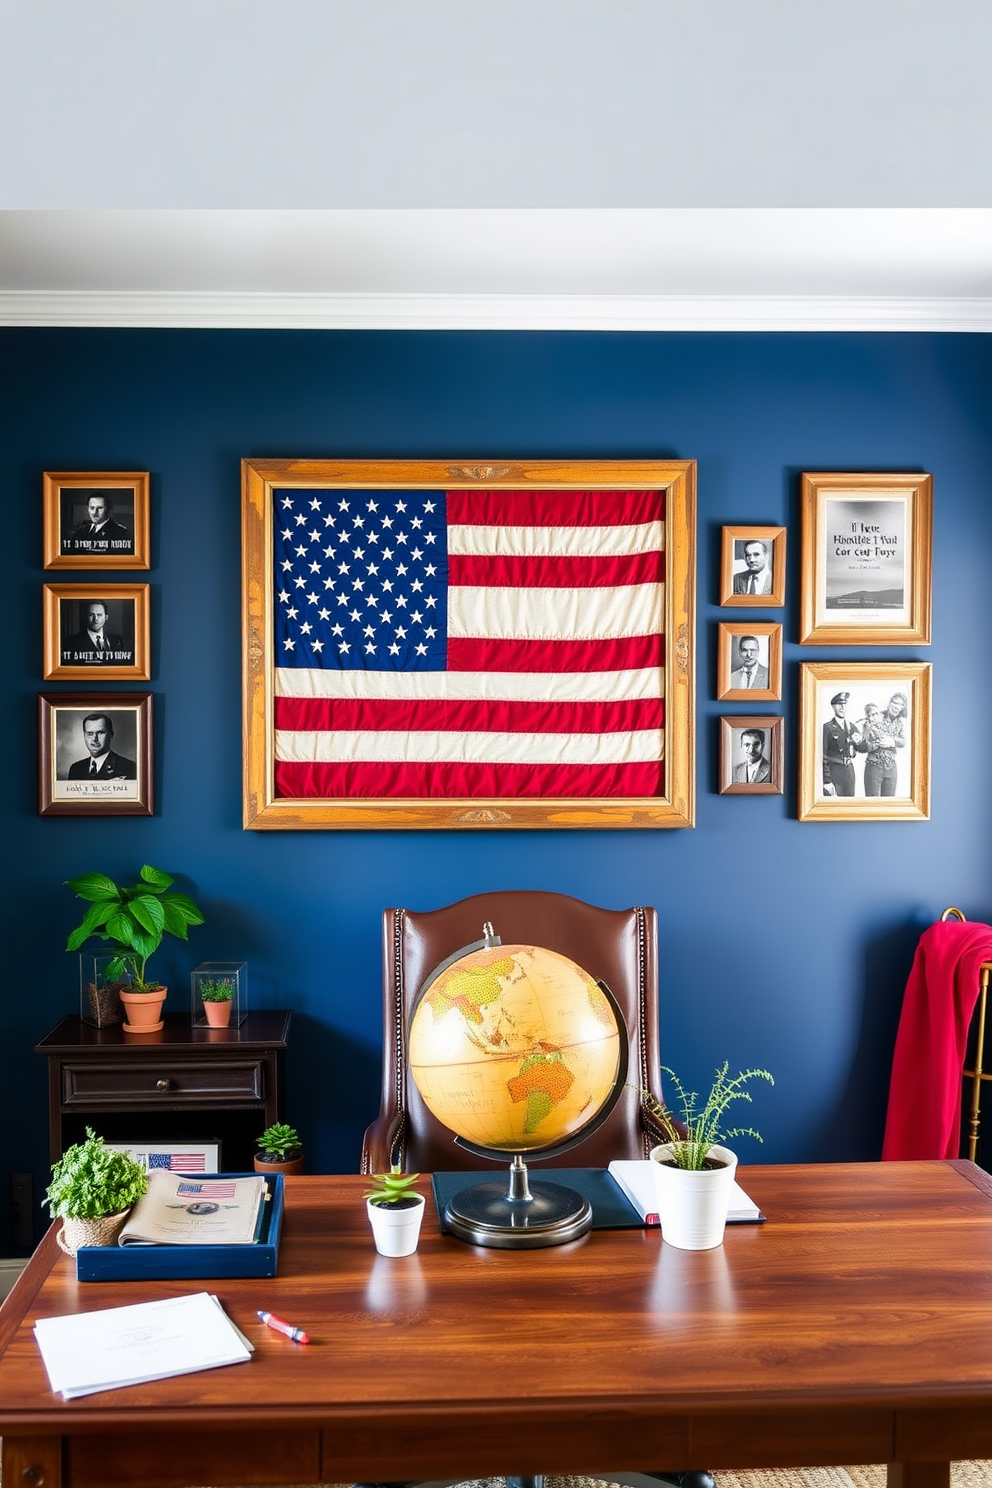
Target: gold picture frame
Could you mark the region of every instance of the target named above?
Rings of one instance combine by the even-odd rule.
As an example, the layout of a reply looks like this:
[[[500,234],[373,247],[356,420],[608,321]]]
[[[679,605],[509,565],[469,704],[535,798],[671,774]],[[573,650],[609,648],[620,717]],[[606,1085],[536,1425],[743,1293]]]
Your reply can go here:
[[[930,812],[931,663],[829,663],[803,663],[800,668],[801,720],[799,802],[799,821],[928,820]]]
[[[802,553],[800,643],[858,645],[930,644],[931,633],[932,476],[928,474],[808,472],[801,477]]]
[[[724,701],[780,701],[782,696],[782,624],[777,622],[734,622],[720,622],[718,627],[717,682],[717,699]]]
[[[150,566],[150,472],[43,472],[43,565],[45,569],[147,570]]]
[[[87,681],[150,680],[150,653],[149,584],[43,584],[43,672],[45,680]]]
[[[784,721],[781,716],[725,716],[720,717],[719,794],[762,795],[783,794]],[[747,746],[752,740],[754,747],[753,754]],[[753,769],[755,778],[747,778]]]
[[[152,697],[151,692],[67,693],[39,694],[39,816],[149,816],[153,814],[153,788]]]
[[[777,608],[785,605],[786,567],[786,527],[753,524],[724,526],[722,530],[720,585],[720,605],[750,608]],[[748,550],[751,545],[764,549],[762,565],[749,563]],[[750,572],[752,567],[758,569],[753,578]],[[755,587],[754,592],[748,592],[752,582]]]
[[[444,828],[448,829],[691,827],[694,815],[695,461],[262,460],[243,460],[244,826],[254,830]],[[449,532],[456,548],[449,589],[459,589],[448,636],[448,587],[442,600],[418,573],[430,553],[443,552],[447,577]],[[502,613],[495,637],[485,627],[495,607]],[[552,794],[550,776],[577,789]],[[644,780],[651,789],[623,791],[623,782]],[[397,638],[383,631],[375,617],[387,616]],[[315,656],[319,644],[348,658]],[[400,557],[417,554],[397,580]],[[357,668],[358,647],[375,655]],[[536,700],[548,711],[542,732]],[[416,613],[416,628],[397,622]]]

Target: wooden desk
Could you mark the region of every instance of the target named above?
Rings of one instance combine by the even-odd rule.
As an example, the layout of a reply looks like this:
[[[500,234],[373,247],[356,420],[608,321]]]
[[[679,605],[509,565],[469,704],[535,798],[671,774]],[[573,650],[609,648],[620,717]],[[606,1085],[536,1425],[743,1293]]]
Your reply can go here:
[[[259,1484],[708,1467],[888,1462],[890,1488],[947,1488],[949,1459],[992,1456],[992,1179],[967,1162],[745,1168],[741,1182],[768,1215],[767,1225],[732,1227],[718,1250],[691,1254],[664,1245],[657,1231],[596,1232],[566,1247],[522,1252],[476,1249],[440,1234],[430,1204],[418,1254],[400,1261],[376,1257],[360,1197],[365,1180],[348,1177],[288,1179],[284,1243],[277,1280],[207,1282],[258,1349],[251,1363],[66,1402],[51,1395],[30,1329],[34,1318],[196,1290],[198,1283],[80,1285],[49,1233],[0,1314],[0,1424],[4,1488],[102,1488],[106,1485]],[[311,1347],[296,1346],[257,1323],[260,1306],[310,1330]]]

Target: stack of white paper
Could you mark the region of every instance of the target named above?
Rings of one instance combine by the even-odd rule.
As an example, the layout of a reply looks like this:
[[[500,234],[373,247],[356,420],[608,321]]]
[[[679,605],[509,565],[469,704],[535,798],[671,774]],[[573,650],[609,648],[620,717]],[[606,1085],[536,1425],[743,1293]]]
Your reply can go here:
[[[226,1315],[215,1295],[204,1292],[177,1298],[36,1320],[34,1331],[53,1391],[69,1399],[105,1390],[248,1361],[254,1348]]]
[[[649,1160],[612,1160],[607,1169],[645,1222],[650,1225],[659,1223],[653,1163]],[[763,1218],[758,1208],[735,1181],[732,1187],[728,1215],[728,1223],[740,1223],[757,1222]]]

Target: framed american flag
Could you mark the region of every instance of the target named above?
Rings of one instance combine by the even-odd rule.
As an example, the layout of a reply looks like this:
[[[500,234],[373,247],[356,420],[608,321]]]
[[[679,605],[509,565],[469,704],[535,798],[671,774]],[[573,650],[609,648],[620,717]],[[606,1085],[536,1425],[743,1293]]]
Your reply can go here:
[[[695,463],[691,461],[329,461],[243,460],[244,825],[250,829],[605,828],[692,826],[694,818]]]

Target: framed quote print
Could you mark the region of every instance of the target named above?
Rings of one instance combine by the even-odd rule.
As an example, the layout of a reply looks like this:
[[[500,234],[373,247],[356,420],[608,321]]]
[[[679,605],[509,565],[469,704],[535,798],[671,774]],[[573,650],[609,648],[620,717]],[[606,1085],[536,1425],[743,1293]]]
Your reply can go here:
[[[44,569],[148,569],[150,565],[149,518],[149,472],[44,472],[43,481]]]
[[[44,676],[46,680],[149,680],[150,674],[149,619],[149,585],[89,585],[81,584],[44,584],[43,589]]]
[[[93,816],[152,815],[152,694],[131,692],[107,693],[65,693],[39,695],[39,814],[45,816],[64,815]]]
[[[929,663],[830,663],[806,663],[801,666],[801,714],[799,820],[925,820],[930,812],[931,667]]]
[[[803,473],[801,485],[802,523],[801,643],[863,645],[928,644],[931,636],[931,563],[932,479],[931,475],[888,474]]]
[[[693,730],[695,558],[695,464],[691,461],[321,461],[243,461],[244,825],[251,829],[637,827],[691,826],[694,818]]]

